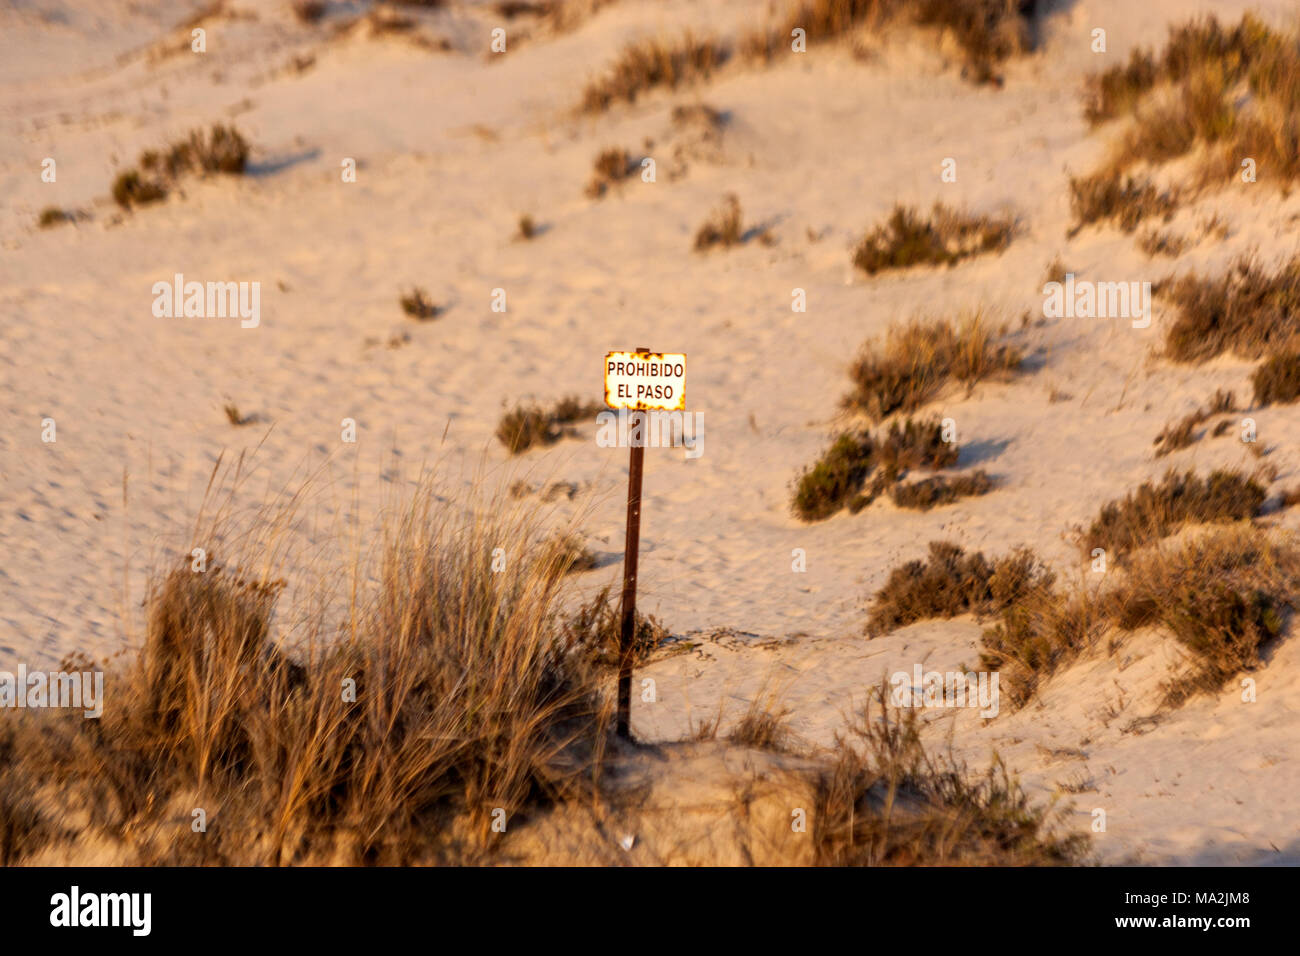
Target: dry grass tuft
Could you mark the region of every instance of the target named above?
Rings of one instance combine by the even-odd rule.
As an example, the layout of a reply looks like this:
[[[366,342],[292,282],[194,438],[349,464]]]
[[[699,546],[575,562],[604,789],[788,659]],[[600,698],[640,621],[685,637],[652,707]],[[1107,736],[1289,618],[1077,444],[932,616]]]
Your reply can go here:
[[[587,113],[600,113],[620,102],[632,103],[651,90],[662,87],[673,89],[706,79],[730,57],[728,47],[713,38],[700,39],[687,32],[676,43],[658,39],[645,39],[627,45],[602,75],[589,81],[582,94],[580,110]]]
[[[1254,391],[1254,403],[1259,406],[1265,406],[1275,402],[1292,403],[1300,399],[1300,352],[1289,351],[1268,357],[1254,372],[1251,379]]]
[[[1189,446],[1205,435],[1196,435],[1196,428],[1213,416],[1237,411],[1234,393],[1221,390],[1216,391],[1207,404],[1175,423],[1167,424],[1153,442],[1156,448],[1155,457],[1162,457],[1175,451]],[[1216,436],[1221,432],[1215,431]]]
[[[694,238],[694,250],[703,251],[716,246],[729,247],[743,242],[745,234],[742,219],[742,213],[738,197],[734,194],[728,194],[723,202],[699,228]]]
[[[1112,170],[1104,170],[1091,176],[1070,178],[1071,206],[1075,221],[1068,234],[1073,237],[1085,226],[1104,221],[1114,221],[1125,233],[1132,233],[1145,220],[1153,217],[1170,218],[1178,206],[1179,198],[1175,190],[1160,190],[1148,179],[1124,175]]]
[[[1204,479],[1190,471],[1180,473],[1170,470],[1159,484],[1147,482],[1125,497],[1105,504],[1080,541],[1081,550],[1089,557],[1095,548],[1102,548],[1114,561],[1122,560],[1126,555],[1173,533],[1185,525],[1237,521],[1257,516],[1268,494],[1255,477],[1237,471],[1217,470]]]
[[[272,533],[240,548],[238,567],[264,570],[246,573],[213,562],[201,573],[186,563],[154,578],[147,599],[147,632],[137,659],[105,677],[111,694],[100,720],[52,713],[7,726],[0,738],[13,761],[0,776],[0,814],[29,828],[42,825],[15,780],[25,780],[87,809],[86,841],[119,845],[129,861],[149,865],[399,864],[482,861],[489,852],[492,811],[500,807],[511,818],[590,787],[606,743],[607,711],[583,657],[565,653],[555,622],[563,572],[530,525],[491,506],[455,512],[427,485],[384,527],[376,553],[356,569],[339,613],[292,617],[302,642],[290,648],[271,639],[281,583],[274,575],[281,558]],[[492,549],[513,541],[509,571],[492,572]],[[189,809],[208,808],[208,832],[193,834]],[[0,840],[5,848],[38,846],[24,834]],[[195,537],[205,544],[221,536],[206,532]]]
[[[432,300],[424,289],[414,286],[409,292],[402,293],[399,297],[399,303],[404,314],[418,321],[426,321],[435,318],[440,314],[441,310]]]
[[[1018,369],[1022,358],[1018,350],[995,342],[995,338],[1006,333],[1005,328],[994,330],[981,312],[973,312],[956,321],[915,319],[903,325],[890,326],[882,343],[866,343],[849,371],[854,388],[844,399],[845,407],[863,412],[875,422],[896,411],[911,412],[934,399],[949,382],[954,381],[970,388],[983,379],[1003,376]]]
[[[871,638],[916,621],[931,618],[948,618],[967,613],[982,615],[996,613],[1021,600],[1033,589],[1050,589],[1053,577],[1031,551],[1024,548],[994,562],[989,562],[981,552],[969,553],[955,543],[936,541],[929,544],[929,557],[925,560],[913,560],[893,569],[885,584],[873,597],[865,631]]]
[[[241,174],[245,172],[250,148],[244,137],[233,127],[215,123],[209,131],[194,130],[185,138],[162,150],[147,150],[139,157],[138,168],[123,170],[114,180],[112,194],[115,201],[124,208],[163,200],[183,174]]]
[[[923,265],[953,265],[967,258],[1004,249],[1009,245],[1016,229],[1014,220],[1005,216],[973,216],[936,203],[928,220],[914,208],[896,205],[887,220],[866,235],[856,247],[853,258],[854,266],[870,275],[889,269],[903,269]]]
[[[518,454],[532,447],[549,445],[574,432],[571,426],[581,419],[594,416],[606,408],[602,402],[583,402],[578,396],[570,396],[557,401],[549,410],[537,404],[520,404],[502,416],[496,430],[496,437],[513,454]]]
[[[1165,355],[1178,362],[1202,362],[1229,351],[1246,358],[1257,358],[1294,348],[1300,341],[1300,257],[1291,260],[1274,273],[1268,274],[1253,257],[1237,259],[1224,275],[1213,278],[1204,278],[1195,274],[1181,277],[1162,287],[1159,292],[1177,308],[1178,314],[1165,335]]]
[[[1171,547],[1151,548],[1134,557],[1119,587],[1110,596],[1111,615],[1122,629],[1156,625],[1171,633],[1189,653],[1189,661],[1165,683],[1165,706],[1178,706],[1195,693],[1218,693],[1233,675],[1260,665],[1259,651],[1281,633],[1285,615],[1294,609],[1294,597],[1300,578],[1300,553],[1291,542],[1281,542],[1260,529],[1243,525],[1215,529]]]
[[[619,184],[632,175],[637,166],[627,151],[620,148],[610,148],[602,151],[593,163],[593,173],[585,191],[587,196],[594,199],[603,197],[610,188]]]
[[[566,650],[577,653],[594,666],[601,668],[618,667],[620,660],[621,632],[621,597],[606,585],[588,602],[578,607],[562,625],[562,640]],[[653,615],[645,615],[639,610],[635,612],[632,646],[633,666],[639,666],[649,660],[671,634]]]
[[[937,756],[927,752],[921,742],[918,711],[891,708],[887,683],[877,689],[848,729],[848,736],[838,736],[832,756],[834,763],[817,781],[813,818],[816,864],[837,866],[976,865],[1063,865],[1081,862],[1087,847],[1085,835],[1058,836],[1048,810],[1032,807],[1022,789],[997,758],[984,774],[974,779],[950,751]]]
[[[938,506],[951,504],[964,497],[979,496],[989,493],[994,487],[994,481],[982,470],[954,477],[937,476],[907,484],[896,485],[891,492],[892,499],[898,507],[926,511]]]

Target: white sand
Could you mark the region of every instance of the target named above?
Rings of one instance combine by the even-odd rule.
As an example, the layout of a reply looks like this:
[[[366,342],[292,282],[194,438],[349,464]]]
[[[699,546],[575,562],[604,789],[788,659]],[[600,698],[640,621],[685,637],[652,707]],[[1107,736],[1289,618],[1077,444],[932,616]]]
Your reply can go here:
[[[304,555],[336,538],[355,494],[369,516],[426,462],[456,485],[486,466],[489,482],[570,480],[587,491],[554,507],[557,523],[575,516],[605,565],[581,580],[592,589],[618,575],[627,452],[596,447],[593,431],[511,461],[492,436],[504,402],[599,394],[602,353],[641,345],[689,354],[688,405],[705,419],[704,456],[648,451],[640,601],[679,635],[740,632],[652,665],[659,701],[634,713],[641,736],[673,740],[719,705],[733,718],[767,676],[785,681],[795,729],[811,743],[828,743],[846,709],[886,672],[975,664],[979,627],[968,621],[923,623],[870,643],[861,636],[865,602],[894,566],[942,537],[994,554],[1028,543],[1065,573],[1078,573],[1078,554],[1063,534],[1109,500],[1170,467],[1255,464],[1239,441],[1207,440],[1157,462],[1150,441],[1221,386],[1248,397],[1250,363],[1229,360],[1178,368],[1151,357],[1167,317],[1157,301],[1152,328],[1134,331],[1125,320],[1049,320],[1020,329],[1021,314],[1041,315],[1043,275],[1053,258],[1095,281],[1156,280],[1178,269],[1217,269],[1252,247],[1271,260],[1290,255],[1300,203],[1259,184],[1226,190],[1178,213],[1168,228],[1194,238],[1212,213],[1230,225],[1227,239],[1202,238],[1177,260],[1150,260],[1113,227],[1091,228],[1070,241],[1066,172],[1087,172],[1107,145],[1080,117],[1080,79],[1201,8],[1227,19],[1250,7],[1280,19],[1287,3],[1086,2],[1047,20],[1042,52],[1008,66],[1006,88],[972,87],[927,41],[895,36],[867,63],[832,45],[762,70],[730,67],[709,84],[576,120],[570,112],[585,82],[633,35],[753,23],[756,3],[619,2],[567,35],[515,43],[504,57],[486,53],[494,15],[459,6],[428,21],[456,49],[436,53],[398,37],[339,37],[295,23],[283,2],[226,4],[238,14],[205,19],[208,52],[150,56],[187,35],[171,31],[201,5],[154,2],[81,5],[38,1],[0,14],[0,548],[0,667],[51,665],[72,649],[107,656],[137,637],[147,572],[187,542],[186,533],[216,457],[249,451],[251,506],[314,474],[300,530]],[[1300,757],[1294,717],[1300,694],[1300,650],[1288,639],[1257,674],[1259,702],[1199,699],[1140,735],[1120,729],[1154,710],[1170,644],[1149,634],[1110,659],[1088,660],[1051,680],[1038,703],[986,725],[963,715],[955,744],[976,765],[995,747],[1038,796],[1089,779],[1097,789],[1070,797],[1081,830],[1101,806],[1110,824],[1093,845],[1106,862],[1300,862]],[[826,445],[855,348],[900,318],[976,306],[1011,324],[1031,362],[1015,381],[949,394],[929,410],[957,420],[963,467],[984,467],[1002,483],[993,494],[920,514],[885,503],[808,526],[788,514],[790,482]],[[938,200],[979,211],[1014,210],[1023,228],[1007,252],[946,269],[861,279],[849,266],[851,244],[898,201],[926,206]],[[123,217],[107,197],[113,174],[142,151],[214,121],[234,121],[254,145],[254,176],[186,182],[183,195]],[[237,319],[155,319],[151,286],[179,272],[194,280],[261,282],[261,326],[242,330]],[[728,190],[738,193],[747,223],[770,224],[776,241],[701,256],[689,250],[695,229]],[[596,153],[614,144],[658,158],[659,182],[630,184],[600,202],[582,195]],[[1294,405],[1254,413],[1281,483],[1295,483]],[[702,101],[730,115],[719,154],[672,130],[673,105]],[[418,283],[449,311],[426,325],[400,315],[398,291]],[[33,220],[46,205],[89,209],[91,220],[40,232]],[[235,430],[221,411],[228,400],[260,421]],[[512,238],[524,212],[545,228],[531,243]],[[1088,51],[1093,26],[1109,29],[1110,54]],[[357,184],[339,181],[343,157],[360,162]],[[958,160],[958,182],[939,183],[943,158]],[[1106,716],[1118,682],[1128,697],[1119,717]],[[58,160],[57,183],[39,179],[44,156]],[[359,423],[357,444],[339,441],[345,417]],[[808,312],[790,311],[793,288],[807,290]],[[508,313],[490,311],[493,289],[507,290]],[[57,443],[41,443],[44,417],[57,420]],[[791,572],[792,549],[806,550],[807,573]],[[287,65],[309,54],[316,62],[300,74]]]

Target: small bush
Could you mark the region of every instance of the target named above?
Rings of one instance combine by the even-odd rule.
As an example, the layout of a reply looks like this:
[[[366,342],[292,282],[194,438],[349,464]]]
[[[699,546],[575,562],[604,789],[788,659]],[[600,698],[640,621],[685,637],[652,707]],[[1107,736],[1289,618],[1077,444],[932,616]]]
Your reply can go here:
[[[953,478],[938,476],[911,483],[894,486],[891,493],[892,499],[899,507],[917,510],[929,510],[935,507],[950,504],[964,497],[984,495],[993,489],[995,483],[983,470]]]
[[[937,202],[928,220],[913,208],[896,205],[887,220],[866,235],[859,243],[853,255],[853,265],[869,275],[890,269],[904,269],[921,265],[953,265],[969,257],[1002,250],[1010,243],[1014,233],[1014,221],[1008,217],[974,216],[954,211]]]
[[[864,346],[849,372],[854,388],[843,400],[846,407],[864,412],[875,422],[896,411],[911,412],[934,399],[948,382],[956,381],[970,388],[983,379],[1008,374],[1019,367],[1022,357],[1017,349],[993,342],[1006,329],[994,330],[981,313],[975,312],[957,321],[915,319],[906,324],[891,326],[881,344],[868,343]]]
[[[892,570],[885,584],[875,595],[870,606],[866,634],[873,637],[917,621],[932,618],[949,618],[966,613],[983,614],[996,613],[1021,600],[1033,589],[1050,589],[1053,576],[1030,550],[1022,549],[991,563],[981,552],[969,553],[953,542],[930,542],[928,559],[910,561]]]
[[[997,757],[983,775],[973,778],[949,750],[936,756],[923,748],[919,712],[890,707],[888,684],[881,685],[849,726],[849,736],[836,736],[832,767],[817,779],[812,817],[815,864],[833,866],[944,865],[1067,865],[1082,862],[1087,838],[1080,834],[1060,836],[1046,810],[1032,807],[1020,786]]]
[[[1090,176],[1070,178],[1071,206],[1075,222],[1069,234],[1074,235],[1085,226],[1107,220],[1115,221],[1125,233],[1132,233],[1146,219],[1153,217],[1169,218],[1178,206],[1177,192],[1159,190],[1149,180],[1126,176],[1108,170]]]
[[[1054,590],[1049,579],[1045,578],[1030,585],[1016,600],[1004,604],[998,622],[982,634],[981,666],[1001,672],[1000,685],[1015,706],[1022,706],[1032,695],[1042,679],[1098,641],[1108,624],[1105,612],[1096,594],[1081,588],[1065,594]]]
[[[250,149],[246,139],[233,127],[215,123],[209,131],[197,130],[163,150],[147,150],[140,155],[137,169],[123,170],[114,180],[112,194],[115,201],[124,208],[155,202],[165,197],[181,176],[188,173],[211,174],[241,174],[245,172]]]
[[[942,426],[938,421],[920,422],[909,420],[904,423],[894,422],[883,436],[875,437],[865,431],[842,433],[831,445],[814,466],[805,470],[796,482],[792,499],[792,512],[803,521],[817,521],[830,517],[845,506],[855,513],[870,503],[893,483],[900,480],[910,468],[942,468],[955,463],[959,455],[959,447],[942,439]]]
[[[1173,360],[1183,362],[1202,362],[1228,351],[1246,358],[1257,358],[1295,349],[1300,342],[1300,257],[1294,258],[1275,273],[1267,273],[1251,256],[1236,260],[1225,274],[1216,278],[1204,278],[1195,274],[1182,277],[1161,289],[1159,293],[1176,307],[1178,314],[1165,335],[1165,354]]]
[[[699,228],[694,239],[694,249],[699,252],[719,245],[725,248],[742,242],[744,234],[741,209],[738,197],[734,194],[728,194],[723,202]]]
[[[589,198],[599,198],[605,195],[609,188],[620,183],[631,175],[637,167],[626,150],[619,148],[610,148],[602,151],[593,163],[593,174],[586,188],[586,193]]]
[[[408,292],[402,293],[399,297],[399,303],[405,315],[419,321],[426,321],[437,317],[441,310],[431,299],[426,291],[418,287],[414,287]]]
[[[1218,470],[1203,479],[1191,471],[1180,473],[1170,470],[1159,484],[1147,482],[1125,497],[1105,504],[1080,541],[1082,552],[1090,556],[1094,548],[1102,548],[1117,561],[1135,550],[1169,535],[1185,525],[1243,520],[1257,515],[1267,495],[1266,490],[1253,478],[1236,471]]]
[[[38,225],[42,230],[67,222],[75,221],[75,214],[62,208],[50,206],[43,209],[38,218]]]
[[[517,232],[518,238],[527,241],[535,237],[537,233],[537,225],[531,216],[524,214],[518,221]]]
[[[1276,402],[1285,403],[1292,403],[1300,399],[1300,352],[1292,351],[1272,356],[1264,361],[1254,372],[1251,379],[1254,390],[1254,401],[1256,405],[1263,406]]]
[[[578,653],[581,658],[600,668],[619,667],[620,660],[622,608],[620,595],[613,593],[611,586],[605,586],[588,602],[579,606],[564,623],[562,629],[563,644],[568,651]],[[635,612],[632,646],[633,665],[639,666],[647,661],[671,634],[653,615],[645,615],[639,610]]]
[[[1233,393],[1217,389],[1208,404],[1175,423],[1167,424],[1154,441],[1157,458],[1189,446],[1199,439],[1195,432],[1198,426],[1213,416],[1236,411],[1235,397]],[[1222,432],[1216,430],[1215,437]]]
[[[567,434],[573,434],[572,424],[583,418],[594,416],[606,406],[600,403],[583,403],[576,395],[559,400],[550,410],[536,404],[520,404],[503,416],[496,430],[496,437],[513,454],[518,454],[532,447],[549,445],[558,441]]]
[[[644,40],[627,45],[603,75],[589,81],[583,92],[580,107],[586,113],[601,113],[619,102],[633,103],[640,96],[655,88],[664,87],[672,89],[707,78],[729,58],[730,52],[726,46],[711,38],[699,39],[688,33],[674,43],[658,39]]]
[[[1300,569],[1300,555],[1292,544],[1280,543],[1258,528],[1242,526],[1216,529],[1173,547],[1151,548],[1135,557],[1111,599],[1111,614],[1122,629],[1158,625],[1169,631],[1191,654],[1190,666],[1175,674],[1165,686],[1165,705],[1178,706],[1195,692],[1217,693],[1233,675],[1259,665],[1259,651],[1281,633],[1285,615],[1293,606]]]

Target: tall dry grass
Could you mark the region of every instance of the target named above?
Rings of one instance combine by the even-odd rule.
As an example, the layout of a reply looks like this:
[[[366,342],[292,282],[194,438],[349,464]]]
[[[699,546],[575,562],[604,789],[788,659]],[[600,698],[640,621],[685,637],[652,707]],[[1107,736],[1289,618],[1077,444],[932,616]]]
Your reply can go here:
[[[1,738],[11,769],[0,781],[0,816],[25,828],[24,853],[49,840],[47,823],[75,807],[89,807],[91,839],[113,843],[127,862],[237,864],[474,862],[488,853],[494,810],[508,819],[594,785],[605,746],[608,710],[597,690],[590,657],[565,649],[557,616],[570,553],[549,545],[529,517],[487,501],[465,511],[442,500],[428,481],[384,523],[374,552],[357,559],[341,605],[310,615],[292,641],[274,636],[284,557],[281,532],[239,536],[204,528],[195,541],[225,540],[224,558],[199,573],[189,562],[163,570],[151,584],[144,644],[135,658],[107,673],[105,711],[99,720],[29,712]],[[207,832],[191,831],[191,811],[202,808]],[[44,793],[43,799],[16,791],[15,776]],[[493,571],[493,550],[506,549],[506,569]]]

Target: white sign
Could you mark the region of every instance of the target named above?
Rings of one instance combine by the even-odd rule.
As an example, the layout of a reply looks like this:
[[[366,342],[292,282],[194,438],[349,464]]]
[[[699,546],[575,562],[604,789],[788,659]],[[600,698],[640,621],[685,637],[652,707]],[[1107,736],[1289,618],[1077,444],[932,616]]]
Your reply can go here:
[[[605,376],[605,402],[610,408],[640,410],[685,410],[685,379],[686,355],[681,353],[627,352],[609,352],[606,357]]]

